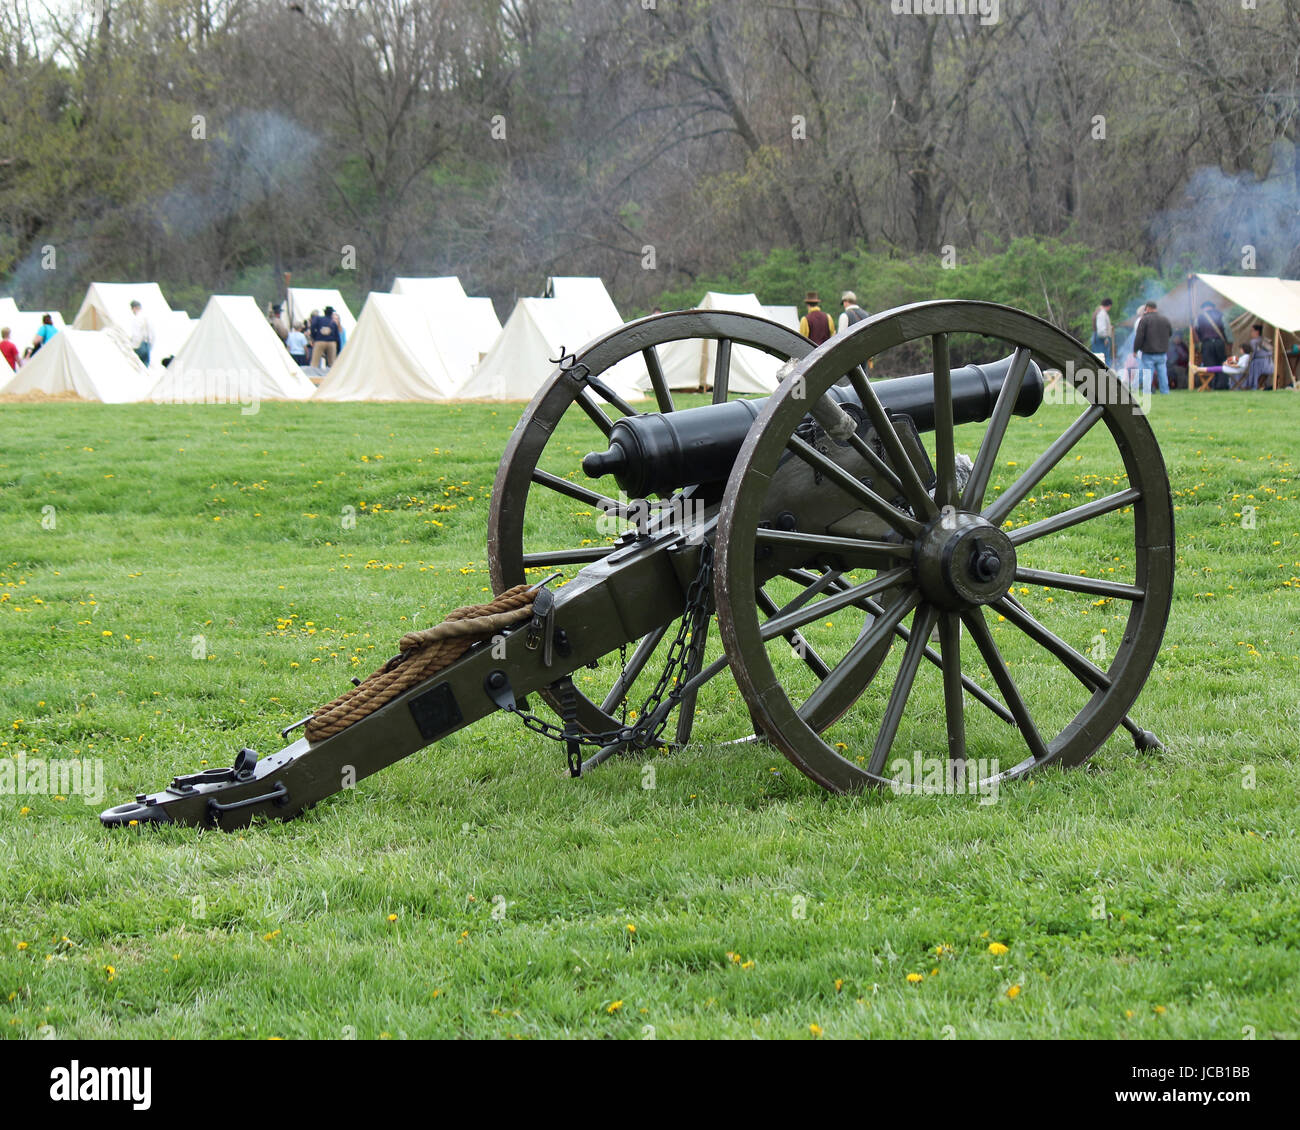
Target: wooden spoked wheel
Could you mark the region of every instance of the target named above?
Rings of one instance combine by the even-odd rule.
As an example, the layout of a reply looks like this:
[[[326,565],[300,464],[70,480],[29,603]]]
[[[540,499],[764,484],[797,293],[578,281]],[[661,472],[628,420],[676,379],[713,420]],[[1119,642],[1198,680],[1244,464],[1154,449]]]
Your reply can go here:
[[[728,483],[719,515],[717,597],[720,630],[736,681],[770,740],[805,774],[832,792],[889,784],[917,788],[909,757],[943,762],[948,775],[969,785],[1012,779],[1046,764],[1077,765],[1092,756],[1126,717],[1154,666],[1169,613],[1173,579],[1173,514],[1166,469],[1150,424],[1127,390],[1080,342],[1040,319],[992,303],[948,301],[915,304],[878,314],[815,350],[794,367],[751,428]],[[861,478],[836,474],[808,441],[808,407],[846,374],[901,481],[902,494],[888,503]],[[899,347],[930,352],[934,374],[933,495],[903,456],[898,435],[866,375],[867,363]],[[827,473],[821,487],[886,521],[895,533],[883,561],[880,544],[799,531],[796,512],[774,529],[771,498],[801,461]],[[954,425],[950,346],[969,347],[970,335],[990,339],[980,360],[1014,350],[1010,371],[986,425]],[[752,595],[774,547],[800,551],[805,576],[773,613],[756,606]],[[1064,372],[1060,390],[1027,419],[1012,416],[1030,361]],[[830,672],[813,683],[803,678],[782,636],[793,627],[819,643]],[[974,459],[964,484],[957,454],[964,446]]]
[[[615,490],[612,479],[589,480],[579,467],[585,453],[603,449],[616,418],[650,412],[668,413],[708,401],[671,391],[661,357],[682,342],[709,346],[710,368],[700,375],[709,381],[713,403],[756,393],[733,393],[733,361],[736,349],[753,349],[784,362],[804,356],[813,344],[781,324],[747,314],[684,310],[634,321],[592,342],[560,365],[526,409],[509,441],[496,477],[490,510],[488,548],[492,582],[496,593],[525,581],[536,581],[559,569],[571,578],[582,566],[602,559],[617,547],[619,531],[628,527],[630,505],[644,500],[651,507],[681,513],[686,502],[681,495],[640,500],[616,499],[604,491]],[[658,677],[677,628],[675,621],[602,661],[598,670],[575,675],[579,724],[589,733],[602,733],[624,726],[628,710],[639,707]],[[683,697],[674,736],[680,745],[689,740],[696,708],[696,692]],[[628,401],[615,390],[630,376],[645,383],[652,399]],[[718,490],[712,500],[691,499],[715,516]]]

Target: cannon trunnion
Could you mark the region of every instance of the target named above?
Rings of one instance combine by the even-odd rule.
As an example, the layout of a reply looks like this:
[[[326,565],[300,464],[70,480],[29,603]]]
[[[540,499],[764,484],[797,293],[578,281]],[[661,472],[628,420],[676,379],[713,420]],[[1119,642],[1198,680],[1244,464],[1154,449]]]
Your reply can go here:
[[[1122,728],[1141,750],[1159,743],[1129,715],[1156,660],[1171,604],[1174,556],[1172,499],[1160,450],[1139,405],[1080,342],[1038,318],[995,304],[947,301],[909,305],[875,315],[817,348],[795,332],[765,319],[717,311],[685,311],[634,321],[565,357],[520,418],[499,466],[489,514],[488,549],[494,591],[526,606],[443,665],[327,732],[318,728],[265,758],[245,749],[230,769],[191,774],[101,814],[108,826],[174,821],[229,830],[259,817],[290,818],[368,775],[501,709],[520,715],[533,736],[559,739],[575,776],[616,755],[705,741],[719,746],[767,741],[813,781],[837,793],[879,786],[921,792],[920,760],[937,761],[950,791],[987,791],[1044,766],[1081,764]],[[730,392],[734,351],[767,358],[779,384],[769,396],[738,400]],[[713,404],[680,408],[669,359],[686,350],[694,388],[708,363]],[[867,370],[900,344],[929,357],[931,372],[870,381]],[[948,354],[954,334],[989,339],[994,362],[952,368]],[[643,413],[625,393],[629,366],[639,370],[653,410]],[[527,696],[551,708],[558,721],[531,711]],[[1049,399],[1044,370],[1062,371]]]

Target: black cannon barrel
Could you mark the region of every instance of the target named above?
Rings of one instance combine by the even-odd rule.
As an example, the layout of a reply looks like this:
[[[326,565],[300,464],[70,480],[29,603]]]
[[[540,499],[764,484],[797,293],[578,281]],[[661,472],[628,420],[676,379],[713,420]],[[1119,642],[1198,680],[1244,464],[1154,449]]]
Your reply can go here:
[[[588,454],[581,463],[586,474],[593,479],[612,474],[621,489],[634,498],[668,493],[687,484],[721,482],[727,480],[748,430],[768,400],[763,398],[697,407],[669,414],[653,413],[619,419],[612,427],[608,451]],[[1011,356],[989,365],[969,365],[952,371],[953,412],[956,425],[989,419],[1012,362]],[[934,429],[934,377],[928,373],[873,382],[873,387],[889,414],[910,416],[919,432]],[[1031,416],[1041,405],[1044,393],[1042,371],[1031,362],[1015,407],[1016,415]],[[829,394],[842,404],[862,406],[852,387],[833,386]]]

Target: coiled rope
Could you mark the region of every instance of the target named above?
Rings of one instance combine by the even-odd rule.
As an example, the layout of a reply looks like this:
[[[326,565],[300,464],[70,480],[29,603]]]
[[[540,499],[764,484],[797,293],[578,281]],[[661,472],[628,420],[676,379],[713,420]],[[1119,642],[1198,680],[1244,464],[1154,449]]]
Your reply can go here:
[[[458,660],[471,645],[531,616],[535,586],[520,584],[506,591],[489,603],[456,608],[435,627],[406,634],[399,642],[399,653],[357,686],[315,711],[304,728],[309,741],[318,742],[335,735],[379,709],[407,690]]]

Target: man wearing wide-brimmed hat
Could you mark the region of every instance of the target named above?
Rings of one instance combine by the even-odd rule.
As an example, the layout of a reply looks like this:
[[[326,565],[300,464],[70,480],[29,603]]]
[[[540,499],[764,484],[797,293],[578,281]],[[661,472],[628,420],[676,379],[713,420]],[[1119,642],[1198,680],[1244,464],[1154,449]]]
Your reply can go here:
[[[815,345],[821,345],[834,334],[834,324],[830,316],[820,309],[820,298],[814,290],[806,293],[805,303],[807,311],[800,324],[800,333],[813,341]]]

